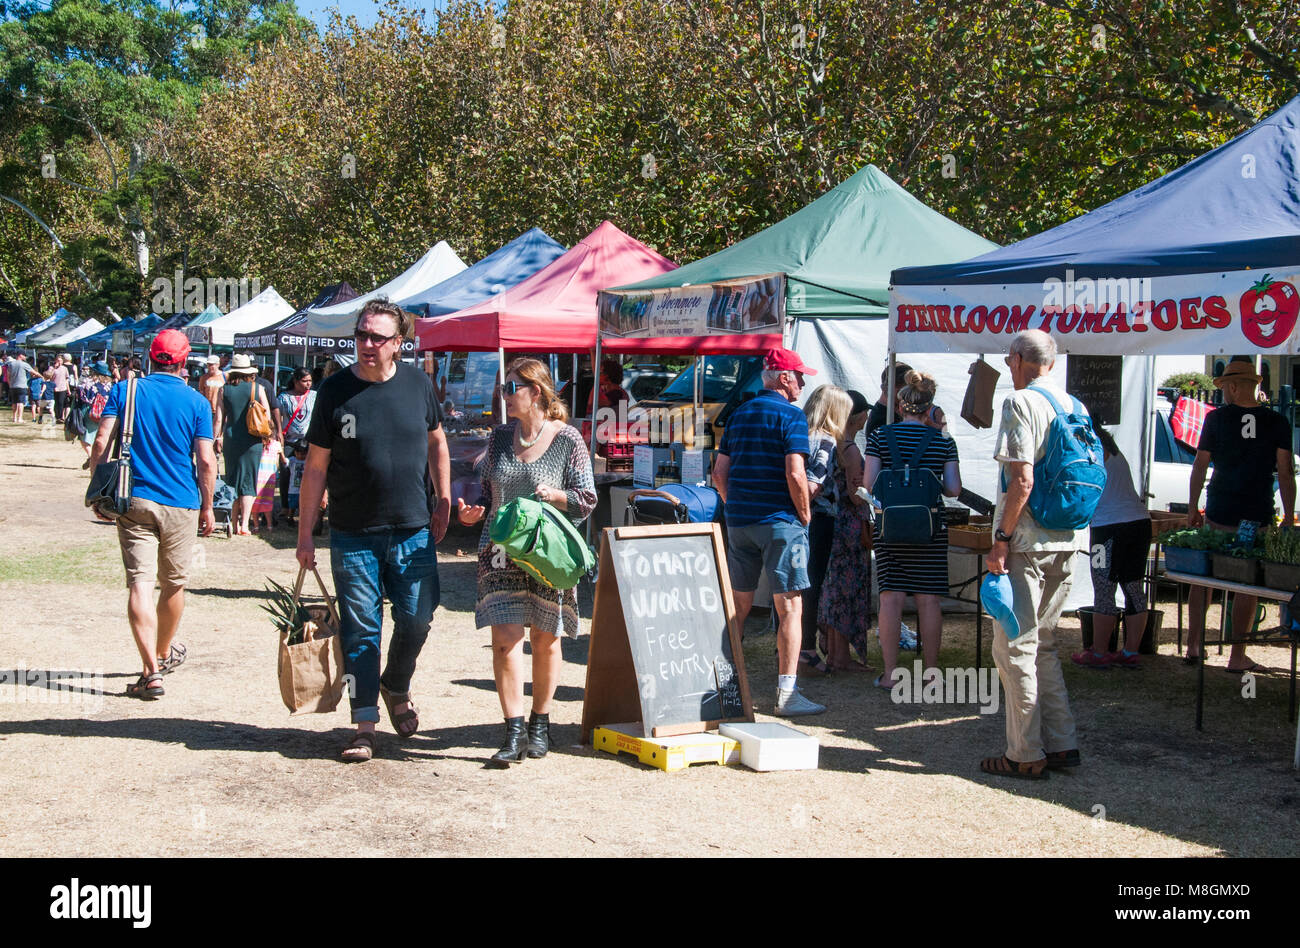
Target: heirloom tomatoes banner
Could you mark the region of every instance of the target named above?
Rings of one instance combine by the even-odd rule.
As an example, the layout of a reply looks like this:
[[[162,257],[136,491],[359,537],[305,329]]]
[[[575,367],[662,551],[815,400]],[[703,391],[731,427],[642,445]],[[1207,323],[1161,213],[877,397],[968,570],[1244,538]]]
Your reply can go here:
[[[1271,272],[1252,270],[1133,279],[1076,278],[1072,270],[1039,284],[908,286],[890,288],[890,342],[895,352],[954,352],[987,353],[1007,350],[1012,335],[1026,329],[1040,329],[1054,336],[1061,351],[1076,354],[1227,354],[1249,352],[1297,354],[1296,322],[1300,311],[1300,266]]]

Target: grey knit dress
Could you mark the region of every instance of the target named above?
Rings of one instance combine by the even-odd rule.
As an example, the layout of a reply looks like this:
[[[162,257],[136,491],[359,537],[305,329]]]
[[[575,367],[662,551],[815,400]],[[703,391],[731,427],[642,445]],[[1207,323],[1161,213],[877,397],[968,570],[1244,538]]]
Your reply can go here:
[[[591,460],[580,435],[572,426],[563,426],[539,459],[524,463],[513,454],[516,421],[495,428],[480,470],[485,498],[489,498],[479,545],[477,579],[476,628],[507,624],[520,624],[555,635],[577,636],[579,629],[576,590],[555,590],[533,579],[502,554],[498,556],[489,538],[489,526],[501,506],[519,497],[533,497],[537,487],[543,485],[565,490],[567,515],[576,525],[589,516],[597,503]]]

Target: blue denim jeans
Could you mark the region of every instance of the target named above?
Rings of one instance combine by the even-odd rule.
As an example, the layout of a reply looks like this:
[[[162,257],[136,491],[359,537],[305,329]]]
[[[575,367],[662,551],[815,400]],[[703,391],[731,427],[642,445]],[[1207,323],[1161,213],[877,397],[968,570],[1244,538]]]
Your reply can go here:
[[[352,676],[349,690],[353,722],[379,722],[379,685],[398,695],[408,692],[416,661],[429,632],[432,614],[441,599],[435,549],[428,527],[367,533],[330,532],[331,564],[341,622],[341,640],[345,673]],[[380,676],[380,640],[383,598],[387,596],[392,606],[393,632],[384,673]]]

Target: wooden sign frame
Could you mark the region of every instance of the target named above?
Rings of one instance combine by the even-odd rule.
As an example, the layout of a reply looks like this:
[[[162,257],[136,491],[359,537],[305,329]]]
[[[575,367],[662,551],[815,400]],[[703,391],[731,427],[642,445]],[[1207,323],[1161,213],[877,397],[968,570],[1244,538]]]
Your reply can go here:
[[[733,662],[745,716],[723,720],[754,722],[754,713],[747,678],[740,632],[729,574],[721,526],[715,523],[613,527],[603,529],[591,629],[581,730],[583,743],[590,743],[592,730],[602,725],[641,722],[644,730],[637,677],[614,566],[610,533],[614,540],[701,535],[711,536]],[[703,732],[715,728],[723,721],[698,721],[653,728],[647,736],[662,737]]]

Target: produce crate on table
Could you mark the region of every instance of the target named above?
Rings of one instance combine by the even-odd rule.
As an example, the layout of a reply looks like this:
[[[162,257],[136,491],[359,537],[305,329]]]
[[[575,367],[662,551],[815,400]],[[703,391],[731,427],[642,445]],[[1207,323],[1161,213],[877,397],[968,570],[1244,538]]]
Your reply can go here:
[[[1216,579],[1248,585],[1258,585],[1260,580],[1260,561],[1254,557],[1239,557],[1221,553],[1214,553],[1211,558],[1212,572]]]
[[[971,549],[979,553],[985,553],[992,550],[992,525],[989,517],[977,515],[972,515],[968,524],[952,524],[948,526],[949,545]]]

